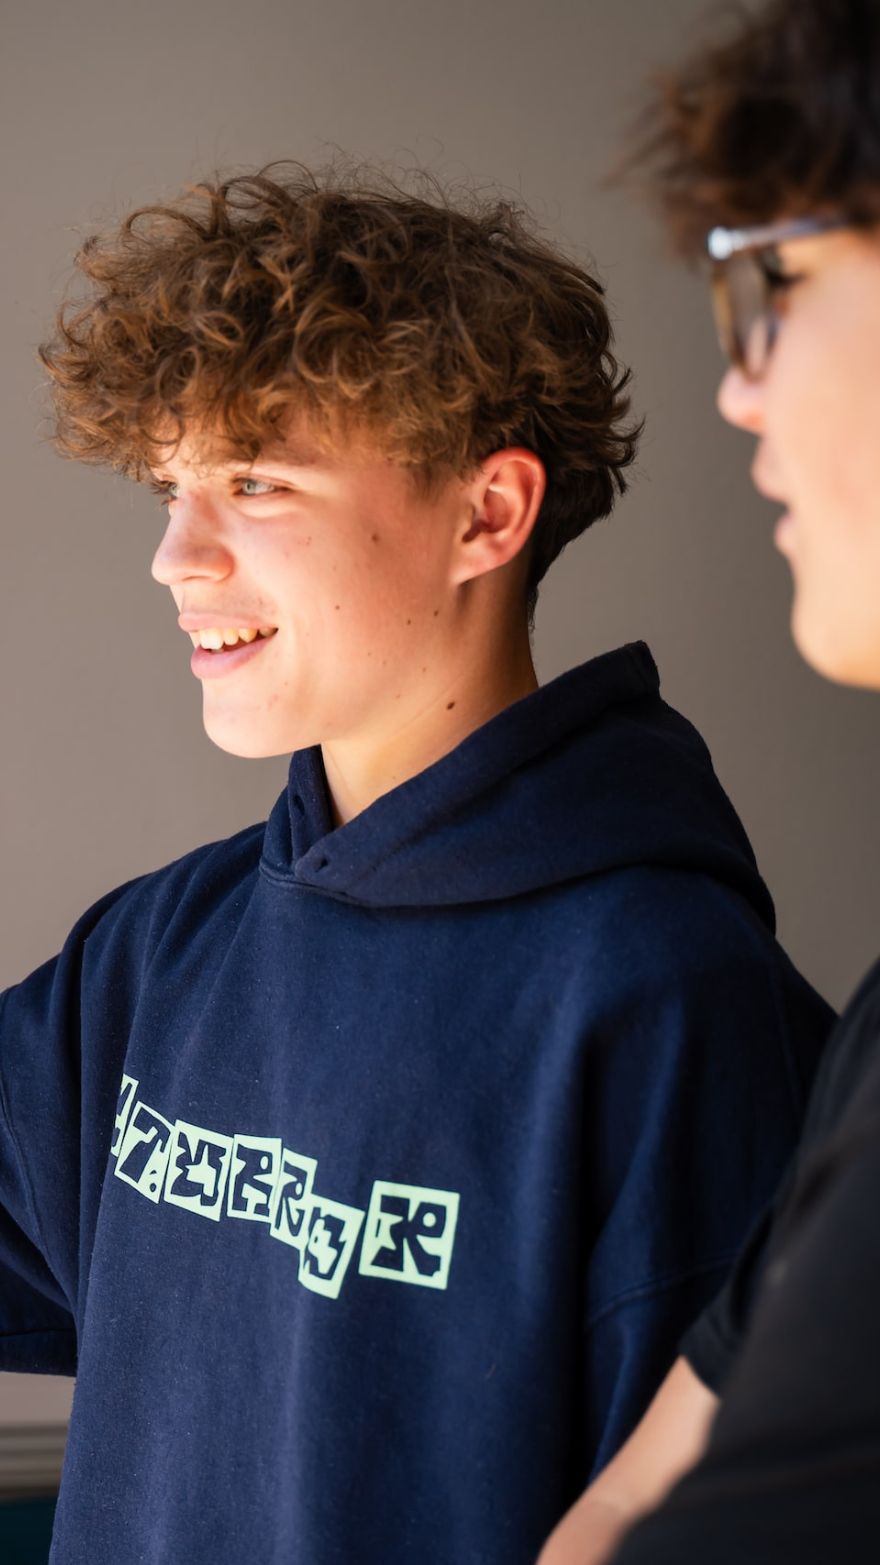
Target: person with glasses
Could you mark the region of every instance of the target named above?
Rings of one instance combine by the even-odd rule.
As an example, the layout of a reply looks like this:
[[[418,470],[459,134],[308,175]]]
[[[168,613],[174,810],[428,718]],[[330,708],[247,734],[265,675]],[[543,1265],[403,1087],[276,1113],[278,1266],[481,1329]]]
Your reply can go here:
[[[811,667],[839,684],[880,691],[880,5],[877,0],[776,0],[657,82],[628,165],[660,205],[681,252],[708,265],[720,342],[730,361],[717,398],[722,416],[758,439],[751,473],[759,492],[785,508],[773,536],[794,577],[792,634]],[[723,1292],[683,1337],[677,1362],[636,1431],[556,1530],[540,1557],[540,1565],[680,1565],[832,1565],[880,1558],[880,961],[867,974],[838,1024],[816,1082],[800,1147],[774,1201],[752,1235]]]

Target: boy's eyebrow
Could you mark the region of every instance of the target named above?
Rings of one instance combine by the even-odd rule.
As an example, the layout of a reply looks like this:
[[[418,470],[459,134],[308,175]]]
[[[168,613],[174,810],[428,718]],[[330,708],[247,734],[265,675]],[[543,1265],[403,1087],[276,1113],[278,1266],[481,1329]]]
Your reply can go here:
[[[252,466],[262,461],[269,462],[275,465],[298,467],[314,467],[328,464],[329,456],[318,447],[294,440],[277,445],[264,448],[253,461]],[[239,465],[234,463],[229,466]]]
[[[244,457],[233,459],[218,465],[214,470],[217,477],[230,476],[237,471],[257,467],[262,463],[276,467],[313,468],[328,465],[328,457],[317,448],[285,441],[282,446],[267,448],[251,459]],[[176,481],[168,470],[162,466],[152,467],[148,469],[155,478]]]

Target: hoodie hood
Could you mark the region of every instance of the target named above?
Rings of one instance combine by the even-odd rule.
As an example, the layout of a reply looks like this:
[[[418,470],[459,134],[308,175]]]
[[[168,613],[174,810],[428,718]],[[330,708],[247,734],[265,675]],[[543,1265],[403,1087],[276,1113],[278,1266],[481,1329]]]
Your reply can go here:
[[[493,901],[532,894],[566,882],[639,865],[680,869],[711,876],[743,895],[772,931],[775,923],[773,906],[742,825],[714,773],[708,748],[692,725],[660,698],[658,669],[645,642],[636,642],[585,662],[507,708],[431,766],[382,797],[344,826],[333,827],[320,746],[294,754],[287,784],[267,823],[261,868],[266,876],[365,907],[427,908]]]

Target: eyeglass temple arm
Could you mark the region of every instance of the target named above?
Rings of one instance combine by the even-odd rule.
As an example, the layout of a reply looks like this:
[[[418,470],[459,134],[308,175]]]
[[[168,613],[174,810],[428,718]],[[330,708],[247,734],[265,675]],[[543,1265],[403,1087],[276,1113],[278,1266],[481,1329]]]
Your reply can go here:
[[[723,261],[742,251],[768,247],[835,228],[850,226],[852,220],[836,217],[817,217],[800,219],[740,229],[715,226],[707,236],[706,247],[709,257],[716,261]]]

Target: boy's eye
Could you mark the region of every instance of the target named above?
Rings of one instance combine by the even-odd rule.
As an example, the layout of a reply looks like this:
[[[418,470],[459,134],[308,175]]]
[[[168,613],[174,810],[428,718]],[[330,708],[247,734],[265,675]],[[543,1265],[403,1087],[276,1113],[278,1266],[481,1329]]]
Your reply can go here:
[[[776,250],[771,249],[760,256],[760,263],[766,283],[772,293],[784,292],[803,279],[803,275],[786,271],[782,259]]]
[[[784,292],[803,280],[801,275],[791,274],[775,271],[767,271],[767,283],[773,293]]]
[[[280,487],[266,480],[260,480],[253,477],[245,476],[235,481],[239,488],[239,492],[246,498],[256,498],[268,493],[277,492],[285,492]],[[174,481],[166,480],[151,480],[149,486],[152,492],[159,497],[163,504],[179,498],[177,491],[178,487]]]
[[[252,484],[262,486],[262,492],[270,492],[278,487],[268,481],[256,479],[256,478],[245,477],[240,480],[241,485],[244,486]],[[253,491],[247,491],[243,486],[242,493],[253,495]]]
[[[175,499],[176,495],[171,492],[177,487],[169,481],[151,480],[149,486],[152,493],[160,497],[163,503],[171,499]]]

